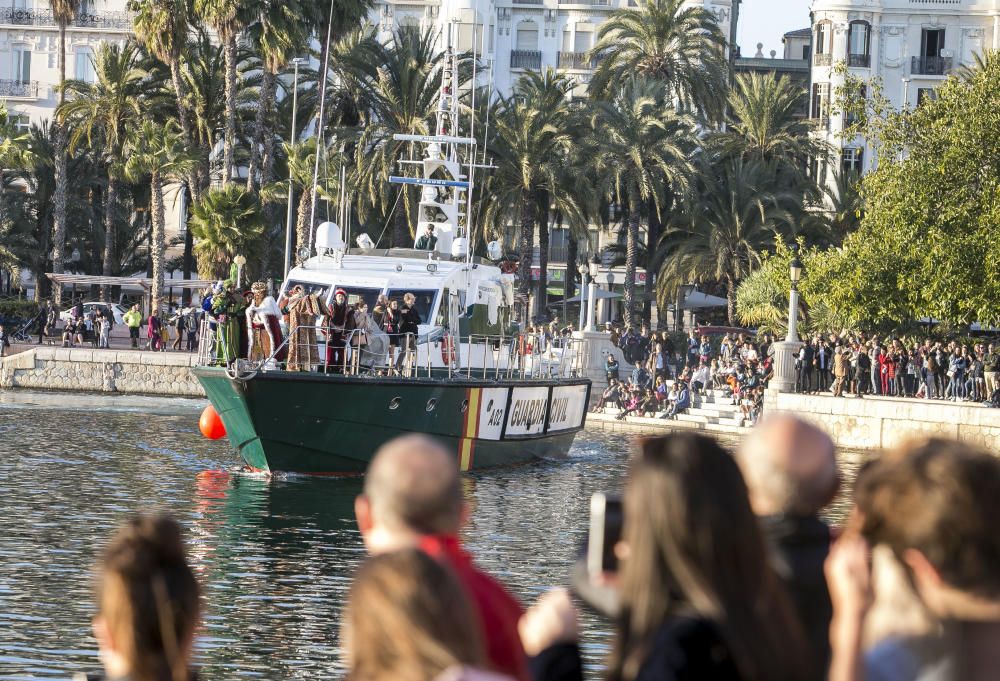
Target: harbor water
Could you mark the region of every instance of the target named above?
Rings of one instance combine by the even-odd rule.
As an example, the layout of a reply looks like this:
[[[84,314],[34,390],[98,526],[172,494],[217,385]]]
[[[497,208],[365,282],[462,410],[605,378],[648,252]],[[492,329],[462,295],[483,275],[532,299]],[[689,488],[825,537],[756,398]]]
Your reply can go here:
[[[273,479],[240,473],[238,459],[225,442],[205,441],[197,431],[197,417],[204,403],[196,400],[9,392],[0,397],[0,645],[0,680],[62,678],[100,668],[90,626],[94,614],[92,565],[104,542],[120,522],[136,511],[166,510],[181,519],[187,530],[192,561],[205,589],[207,610],[196,657],[203,678],[335,679],[344,672],[338,656],[339,617],[354,570],[365,554],[353,517],[353,501],[361,487],[361,479],[290,477]],[[504,581],[527,604],[549,586],[564,584],[585,537],[590,494],[621,489],[630,443],[618,434],[582,432],[567,459],[467,475],[462,481],[472,514],[463,538],[480,565]],[[610,642],[607,623],[585,612],[582,644],[589,667],[598,665]],[[845,464],[850,471],[860,457],[848,456]],[[842,501],[833,516],[843,514]]]

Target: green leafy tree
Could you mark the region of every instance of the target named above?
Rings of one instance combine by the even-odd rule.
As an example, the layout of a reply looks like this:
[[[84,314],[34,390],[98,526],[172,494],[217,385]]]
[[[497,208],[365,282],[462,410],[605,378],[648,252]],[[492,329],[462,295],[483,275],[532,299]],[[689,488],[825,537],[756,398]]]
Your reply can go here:
[[[200,277],[211,279],[225,279],[234,257],[241,254],[248,258],[248,278],[254,276],[254,256],[259,256],[264,230],[260,204],[256,195],[247,191],[244,185],[232,183],[223,187],[211,190],[204,195],[202,201],[193,207],[189,226],[197,240],[195,249]]]
[[[180,180],[187,176],[197,164],[197,155],[186,146],[184,137],[177,124],[172,121],[160,125],[147,120],[131,134],[127,144],[127,160],[124,165],[124,176],[132,182],[143,181],[148,175],[150,184],[151,245],[152,279],[151,298],[153,310],[159,310],[163,295],[165,239],[165,214],[164,187],[167,183]]]
[[[590,58],[598,62],[589,87],[592,95],[602,98],[612,98],[623,82],[637,76],[662,84],[669,93],[669,98],[688,110],[698,112],[710,118],[718,118],[722,112],[728,75],[728,67],[724,53],[726,40],[714,16],[704,7],[692,6],[684,0],[639,0],[637,8],[625,7],[614,10],[600,28]]]
[[[590,138],[593,150],[594,170],[599,182],[600,193],[629,206],[626,246],[624,294],[626,320],[636,325],[640,322],[635,282],[639,253],[639,229],[644,206],[650,203],[656,212],[660,212],[668,189],[675,195],[685,194],[694,169],[689,159],[695,144],[693,121],[664,106],[660,88],[650,80],[630,79],[622,87],[613,101],[595,102],[591,122]]]

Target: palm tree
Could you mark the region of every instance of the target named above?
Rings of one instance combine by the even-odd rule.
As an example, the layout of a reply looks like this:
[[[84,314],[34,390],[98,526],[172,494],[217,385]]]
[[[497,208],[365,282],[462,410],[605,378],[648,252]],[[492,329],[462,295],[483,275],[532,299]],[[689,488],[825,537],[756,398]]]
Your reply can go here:
[[[179,180],[187,176],[197,164],[197,157],[186,145],[183,135],[173,121],[160,125],[147,120],[131,134],[127,147],[127,160],[124,165],[124,175],[130,182],[138,182],[148,175],[150,179],[151,248],[152,276],[151,302],[153,310],[160,310],[164,278],[165,227],[164,200],[164,184]]]
[[[662,265],[658,282],[658,298],[663,301],[669,300],[680,285],[687,282],[720,281],[725,284],[727,296],[727,317],[730,324],[736,324],[736,293],[739,283],[759,266],[762,252],[774,245],[776,239],[783,237],[783,230],[791,221],[784,205],[789,197],[762,189],[760,184],[769,182],[770,172],[757,161],[747,162],[737,158],[711,166],[699,174],[701,184],[689,200],[685,211],[670,222],[661,240],[660,246]]]
[[[442,73],[447,57],[438,49],[436,35],[430,31],[419,32],[411,28],[402,27],[386,45],[368,40],[355,70],[354,79],[361,92],[363,106],[361,134],[356,147],[358,202],[359,215],[364,220],[374,212],[393,217],[392,243],[396,246],[411,246],[413,237],[412,216],[415,211],[414,195],[402,184],[397,191],[388,181],[389,175],[399,174],[398,161],[413,153],[413,144],[394,140],[395,134],[414,134],[427,135],[433,133],[432,115],[438,102]],[[459,93],[470,75],[463,70],[453,85]]]
[[[237,83],[238,41],[242,32],[251,18],[256,4],[254,0],[194,0],[194,8],[199,17],[217,33],[222,44],[225,61],[225,116],[223,161],[221,182],[224,186],[231,180],[234,166],[237,126]]]
[[[596,102],[591,122],[594,165],[604,195],[628,206],[628,218],[624,289],[625,317],[630,323],[639,324],[639,312],[636,305],[635,285],[639,243],[639,227],[645,205],[651,205],[653,211],[660,212],[667,192],[678,196],[686,191],[693,168],[688,158],[695,145],[692,119],[665,107],[657,84],[644,79],[633,79],[626,82],[612,102]]]
[[[29,136],[25,133],[19,130],[15,122],[11,119],[5,106],[0,103],[0,188],[5,188],[5,171],[9,168],[15,169],[30,165],[30,150],[28,146]],[[5,204],[3,192],[0,190],[0,222],[5,221]]]
[[[261,59],[262,72],[250,150],[250,161],[247,182],[248,189],[253,190],[260,186],[268,184],[272,180],[275,133],[274,119],[276,94],[279,74],[285,69],[293,56],[308,43],[306,19],[308,10],[296,0],[287,0],[279,3],[266,3],[261,6],[258,19],[248,28]]]
[[[597,41],[590,53],[590,58],[599,62],[589,86],[592,95],[604,98],[612,96],[619,84],[634,76],[649,78],[663,84],[676,104],[688,110],[693,109],[710,118],[716,118],[721,114],[727,80],[728,67],[724,53],[726,39],[712,14],[703,7],[689,6],[687,0],[639,0],[637,8],[624,7],[614,10],[598,31]]]
[[[519,237],[519,293],[527,299],[531,286],[531,265],[536,232],[540,223],[545,236],[539,240],[540,265],[547,270],[548,225],[550,208],[570,223],[586,222],[588,212],[585,192],[571,191],[579,177],[566,167],[566,161],[581,128],[566,100],[575,83],[550,69],[544,74],[529,73],[516,84],[510,98],[501,98],[492,115],[491,137],[487,142],[496,169],[482,187],[482,221],[488,231],[500,234],[506,227],[511,215],[515,216]],[[537,301],[543,306],[548,277],[541,276]]]
[[[57,116],[68,124],[71,130],[69,141],[71,151],[75,151],[83,142],[99,156],[107,174],[107,186],[105,194],[105,238],[103,262],[103,275],[108,276],[113,274],[115,258],[115,240],[121,165],[128,130],[149,113],[149,103],[143,101],[145,72],[138,67],[138,51],[133,43],[128,43],[123,47],[110,43],[102,43],[95,56],[96,81],[92,83],[76,80],[67,81],[63,87],[69,98],[57,109]]]
[[[55,121],[56,143],[55,168],[55,183],[52,248],[52,265],[54,273],[62,273],[66,234],[67,208],[67,153],[66,149],[67,139],[64,123],[56,116]],[[61,106],[65,100],[66,66],[66,28],[73,21],[80,4],[80,0],[50,0],[50,8],[59,30],[59,41],[57,62],[59,74],[58,97],[58,105]],[[58,306],[61,301],[61,287],[56,287],[55,302]]]
[[[195,246],[199,275],[208,279],[221,279],[226,277],[233,259],[237,255],[259,253],[264,230],[259,201],[255,195],[247,191],[245,186],[232,183],[221,188],[211,190],[204,195],[201,201],[193,207],[189,226],[198,240]]]

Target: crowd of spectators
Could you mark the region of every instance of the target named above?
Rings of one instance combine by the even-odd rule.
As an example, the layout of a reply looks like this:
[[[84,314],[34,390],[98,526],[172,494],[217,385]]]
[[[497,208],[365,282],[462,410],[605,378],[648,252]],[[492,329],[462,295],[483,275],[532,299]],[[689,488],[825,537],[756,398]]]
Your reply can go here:
[[[621,364],[613,351],[605,352],[605,370],[608,384],[595,405],[595,411],[604,411],[611,407],[619,409],[617,418],[624,419],[631,415],[671,419],[691,408],[696,401],[709,394],[738,406],[744,423],[755,423],[760,414],[764,390],[773,373],[772,338],[766,335],[756,340],[746,334],[726,333],[713,337],[699,333],[697,328],[681,341],[667,332],[654,332],[643,326],[637,333],[633,326],[622,331],[609,323],[606,328],[611,344],[620,349],[623,359],[633,367],[628,376],[623,376]]]
[[[999,402],[1000,350],[994,343],[949,341],[927,339],[920,341],[894,338],[867,337],[860,335],[845,337],[813,337],[804,343],[796,359],[796,391],[802,393],[831,392],[835,395],[853,394],[858,397],[876,395],[971,402]]]
[[[1000,538],[992,524],[1000,511],[1000,458],[964,443],[935,439],[911,441],[864,466],[854,482],[847,521],[835,530],[823,520],[823,511],[837,495],[842,479],[831,440],[823,431],[792,416],[767,417],[732,455],[704,434],[676,433],[638,440],[622,495],[623,520],[610,563],[598,570],[569,568],[566,581],[576,597],[594,607],[613,631],[599,676],[615,681],[706,679],[722,681],[976,681],[995,678],[1000,648]],[[373,681],[583,681],[577,612],[568,588],[550,590],[525,612],[500,581],[480,570],[457,538],[468,513],[454,456],[426,436],[411,435],[385,445],[372,462],[354,510],[369,557],[357,570],[341,622],[341,653],[347,679]],[[92,623],[107,678],[140,681],[190,681],[204,595],[187,560],[178,524],[169,518],[145,516],[126,523],[104,551],[98,565],[98,613]]]

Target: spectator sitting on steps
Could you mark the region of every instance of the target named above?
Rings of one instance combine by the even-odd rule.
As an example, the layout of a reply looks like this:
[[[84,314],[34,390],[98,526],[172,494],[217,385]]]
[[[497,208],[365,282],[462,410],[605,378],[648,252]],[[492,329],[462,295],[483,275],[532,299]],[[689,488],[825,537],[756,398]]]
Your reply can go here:
[[[368,468],[362,494],[355,500],[355,513],[365,546],[370,554],[376,555],[407,548],[418,548],[452,569],[472,603],[486,648],[486,656],[494,671],[512,676],[520,681],[528,681],[527,661],[518,635],[517,624],[523,611],[519,604],[498,581],[478,569],[459,543],[458,535],[468,513],[464,500],[455,455],[424,435],[408,435],[391,441],[380,448]]]
[[[670,406],[665,414],[659,418],[672,419],[676,418],[677,414],[685,412],[691,407],[691,396],[690,389],[687,383],[683,381],[679,381],[679,387],[676,401]]]

